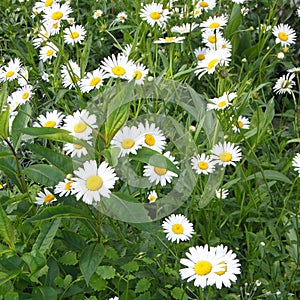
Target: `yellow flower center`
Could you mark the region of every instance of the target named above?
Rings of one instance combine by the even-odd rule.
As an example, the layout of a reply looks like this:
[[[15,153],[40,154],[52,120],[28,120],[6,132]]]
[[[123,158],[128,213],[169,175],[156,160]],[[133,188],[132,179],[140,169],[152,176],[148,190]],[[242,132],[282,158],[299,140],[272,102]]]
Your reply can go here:
[[[68,181],[65,185],[65,190],[70,190],[71,188],[71,184],[75,181]]]
[[[54,52],[54,50],[53,49],[49,49],[46,53],[47,58],[48,57],[51,56]]]
[[[195,10],[194,11],[194,15],[196,16],[200,14],[201,12],[201,10],[197,9]]]
[[[101,80],[101,78],[97,77],[93,78],[90,82],[90,86],[96,86]]]
[[[223,270],[216,272],[214,273],[218,275],[222,275],[227,271],[227,267],[224,261],[223,261],[218,264],[220,265],[224,265],[222,266]]]
[[[154,167],[154,170],[157,175],[161,176],[166,174],[167,173],[167,169],[166,168]]]
[[[209,6],[209,5],[206,1],[202,1],[200,4],[200,8],[201,7],[205,8]]]
[[[288,39],[288,34],[287,34],[284,32],[279,32],[278,37],[281,41],[287,41]]]
[[[149,146],[153,146],[155,143],[156,142],[154,136],[150,134],[145,134],[145,143]]]
[[[45,3],[45,7],[48,7],[52,5],[53,4],[53,0],[46,0]]]
[[[70,35],[70,38],[75,39],[77,39],[79,37],[79,33],[75,31],[76,32],[72,32]]]
[[[149,197],[149,201],[152,202],[156,200],[156,197],[153,195],[152,195]]]
[[[56,123],[55,121],[49,120],[51,121],[47,121],[44,125],[43,127],[51,128],[55,127]]]
[[[216,42],[216,36],[214,35],[212,35],[208,37],[208,41],[213,44],[217,43]]]
[[[122,76],[126,73],[125,69],[121,66],[116,66],[112,68],[112,73],[117,76]]]
[[[137,69],[134,73],[133,77],[138,80],[141,79],[142,75],[142,74],[143,73],[138,70]]]
[[[172,42],[177,38],[173,37],[166,37],[165,40],[167,42]]]
[[[238,121],[238,125],[241,129],[244,125],[244,123],[242,121]]]
[[[200,260],[202,261],[197,262],[194,267],[194,270],[197,275],[204,276],[210,273],[212,269],[212,266],[210,262],[204,260]]]
[[[44,199],[44,203],[48,203],[55,199],[55,196],[53,194],[49,194],[45,196]]]
[[[53,23],[52,26],[54,29],[57,29],[59,25],[59,23],[57,22],[55,23]]]
[[[178,234],[182,234],[184,231],[184,229],[182,225],[180,224],[174,224],[172,227],[172,229],[173,233]]]
[[[80,122],[76,124],[73,128],[74,132],[76,133],[80,133],[84,132],[87,128],[87,124],[82,122]]]
[[[132,148],[135,144],[135,141],[133,139],[129,138],[125,139],[124,139],[121,144],[122,148],[124,149],[128,149]]]
[[[150,18],[155,19],[153,20],[157,20],[160,19],[161,15],[159,12],[153,12],[151,13],[150,14]]]
[[[12,77],[15,73],[14,71],[8,71],[6,74],[7,79],[8,78]]]
[[[205,59],[205,55],[203,53],[199,53],[201,54],[198,54],[197,58],[199,59],[197,60],[204,60]]]
[[[228,103],[228,102],[224,100],[220,102],[220,104],[219,102],[217,106],[220,108],[221,108],[227,105]]]
[[[101,177],[97,176],[90,176],[86,181],[86,185],[87,189],[91,191],[95,191],[99,190],[102,186],[103,185],[103,181]]]
[[[220,25],[220,24],[216,22],[214,22],[210,24],[209,27],[211,29],[215,29],[221,26]]]
[[[57,11],[53,13],[51,17],[53,20],[59,20],[63,17],[63,13],[61,11]]]
[[[208,163],[204,161],[200,161],[198,164],[199,169],[203,170],[207,170],[208,168]]]
[[[74,149],[79,150],[83,148],[83,146],[76,144],[74,144]]]
[[[22,99],[25,100],[29,97],[29,92],[24,92],[22,96]]]
[[[222,162],[228,162],[232,160],[232,154],[231,154],[228,152],[224,152],[222,153],[221,153],[219,157]]]
[[[210,70],[215,67],[215,66],[218,62],[220,60],[216,59],[211,60],[208,64],[207,69]]]

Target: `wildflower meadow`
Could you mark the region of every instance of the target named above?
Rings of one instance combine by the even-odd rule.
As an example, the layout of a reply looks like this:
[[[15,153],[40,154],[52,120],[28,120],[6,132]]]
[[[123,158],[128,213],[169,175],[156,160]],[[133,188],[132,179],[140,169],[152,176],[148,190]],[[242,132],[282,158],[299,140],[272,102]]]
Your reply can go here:
[[[300,218],[300,96],[299,91],[300,53],[300,2],[296,0],[153,0],[148,1],[126,0],[0,0],[0,300],[53,300],[60,299],[83,300],[115,300],[268,299],[300,300],[299,228]]]

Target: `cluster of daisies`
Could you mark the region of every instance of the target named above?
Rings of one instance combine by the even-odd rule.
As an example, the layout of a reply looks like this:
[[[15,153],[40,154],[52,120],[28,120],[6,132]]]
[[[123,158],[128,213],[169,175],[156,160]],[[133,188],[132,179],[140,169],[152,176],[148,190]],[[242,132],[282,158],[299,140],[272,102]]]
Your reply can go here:
[[[196,287],[200,286],[203,287],[215,285],[220,290],[224,284],[225,287],[231,287],[231,282],[235,282],[237,279],[236,275],[240,273],[240,265],[239,261],[236,257],[236,254],[226,246],[220,245],[216,247],[209,247],[207,244],[203,246],[190,247],[188,252],[186,252],[186,258],[181,258],[180,263],[186,267],[179,270],[182,279],[187,279],[188,282],[193,281]],[[193,225],[184,215],[178,214],[173,214],[165,219],[162,224],[163,229],[166,234],[166,238],[172,242],[177,242],[188,241],[194,233]]]

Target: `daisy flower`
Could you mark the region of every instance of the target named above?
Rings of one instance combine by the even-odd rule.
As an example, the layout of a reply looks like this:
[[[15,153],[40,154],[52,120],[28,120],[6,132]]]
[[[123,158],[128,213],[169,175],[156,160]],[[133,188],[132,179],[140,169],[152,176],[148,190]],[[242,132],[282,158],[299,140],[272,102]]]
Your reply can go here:
[[[98,68],[98,69],[91,71],[93,72],[88,72],[83,79],[80,80],[79,84],[80,88],[83,93],[88,92],[89,92],[94,89],[99,89],[103,84],[104,78],[105,80],[108,76],[104,71]]]
[[[287,93],[291,94],[293,86],[296,84],[294,80],[293,79],[295,78],[295,74],[293,73],[288,73],[288,74],[281,76],[277,81],[273,88],[273,91],[277,93],[275,94],[283,94]]]
[[[221,97],[217,98],[209,99],[209,101],[213,103],[207,103],[207,111],[215,109],[216,110],[222,110],[226,108],[231,105],[231,101],[236,98],[237,94],[236,93],[232,93],[224,92],[224,93]]]
[[[153,203],[157,200],[158,196],[156,192],[157,191],[152,190],[154,191],[151,191],[148,195],[148,197],[149,203]]]
[[[55,2],[54,0],[42,0],[44,1],[39,1],[35,2],[35,3],[32,10],[38,14],[42,12],[46,9],[52,6]]]
[[[18,58],[14,58],[16,59],[11,59],[7,65],[8,66],[2,66],[4,67],[0,68],[0,82],[9,81],[11,81],[18,78],[19,76],[18,72],[20,71],[22,65],[20,59]]]
[[[139,63],[138,63],[133,67],[132,71],[133,71],[132,77],[134,78],[135,82],[135,84],[142,85],[144,84],[144,81],[149,71],[143,64]]]
[[[210,275],[212,275],[208,280],[208,284],[215,284],[218,289],[221,289],[223,285],[228,288],[231,287],[231,282],[236,282],[237,279],[236,274],[240,274],[241,273],[240,269],[240,265],[239,261],[236,257],[236,255],[232,250],[228,250],[227,246],[220,245],[216,247],[216,251],[215,255],[217,260],[219,261],[218,265],[222,268],[220,271],[215,272]]]
[[[295,73],[300,72],[300,67],[294,67],[289,69],[286,71],[289,73]]]
[[[140,130],[137,127],[133,126],[132,127],[124,126],[123,128],[118,131],[111,141],[111,145],[112,147],[116,147],[120,149],[120,152],[118,157],[122,157],[128,154],[137,154],[137,150],[141,148],[142,146],[142,142]]]
[[[195,48],[194,53],[196,57],[199,61],[204,60],[206,56],[206,53],[211,49],[207,48],[204,48],[200,47],[196,49]]]
[[[203,31],[202,36],[203,41],[206,45],[208,47],[211,49],[216,50],[216,46],[218,42],[223,37],[220,31],[210,30],[210,29],[208,30]]]
[[[159,38],[158,40],[154,41],[154,43],[159,44],[174,43],[182,43],[185,38],[186,37],[168,37],[164,38]]]
[[[94,114],[90,114],[85,108],[81,111],[78,110],[71,115],[66,116],[65,120],[65,124],[63,128],[64,129],[70,132],[71,135],[79,139],[88,140],[91,138],[90,135],[92,132],[93,128],[97,128],[96,117]]]
[[[141,123],[138,126],[139,131],[142,138],[142,146],[145,147],[152,149],[158,152],[162,153],[165,147],[166,143],[166,139],[161,130],[157,127],[156,128],[154,123],[153,123],[149,125],[148,121],[146,121],[145,125]]]
[[[37,194],[36,201],[35,203],[41,205],[45,204],[47,205],[53,202],[57,201],[57,199],[55,197],[48,189],[44,188],[44,192],[41,191]]]
[[[70,12],[71,13],[72,13],[72,9],[71,8],[67,3],[60,5],[59,3],[55,3],[43,11],[44,13],[44,17],[43,15],[44,21],[45,22],[49,21],[52,23],[56,23],[61,21],[62,20],[68,20]]]
[[[46,45],[42,47],[41,48],[39,54],[40,59],[44,62],[47,60],[51,60],[52,57],[56,57],[58,51],[59,51],[57,47],[52,43],[51,42]]]
[[[237,122],[233,124],[232,123],[232,128],[234,132],[240,132],[240,129],[249,129],[250,127],[250,122],[248,118],[241,116],[239,116]]]
[[[68,67],[67,65],[63,65],[61,69],[61,73],[63,81],[62,82],[64,87],[70,89],[75,87],[75,83],[77,83],[80,79],[81,73],[80,68],[77,63],[71,60],[70,59]]]
[[[188,283],[189,282],[194,280],[194,286],[198,287],[199,285],[203,288],[207,286],[212,285],[216,282],[213,281],[214,273],[224,269],[219,265],[220,260],[216,259],[216,252],[215,248],[209,249],[207,244],[204,246],[189,247],[189,252],[186,252],[186,256],[189,258],[183,258],[179,260],[181,264],[187,267],[179,270],[182,279],[187,279]]]
[[[59,128],[63,120],[64,116],[61,112],[59,112],[56,110],[55,110],[51,112],[46,112],[46,115],[41,114],[38,118],[37,116],[37,122],[35,122],[33,123],[33,127],[38,127],[55,128]]]
[[[64,143],[63,149],[66,153],[64,154],[69,155],[72,157],[76,157],[81,158],[79,157],[84,156],[88,154],[86,147],[85,147],[81,145],[70,143],[66,143],[65,145]],[[92,145],[93,144],[89,141],[86,142],[90,145]]]
[[[280,23],[280,24],[274,27],[272,31],[273,35],[277,37],[276,38],[275,42],[278,43],[282,43],[280,44],[284,47],[291,45],[289,44],[295,44],[296,40],[296,35],[295,30],[290,27],[290,26],[286,24]]]
[[[132,46],[131,42],[130,44],[127,44],[122,51],[123,55],[128,58],[131,52],[133,44]]]
[[[56,185],[54,190],[54,194],[59,194],[59,197],[64,197],[68,196],[71,192],[71,186],[73,182],[73,181],[66,178],[64,181],[60,182]]]
[[[200,155],[198,155],[198,154],[193,157],[192,156],[191,163],[192,167],[196,173],[197,174],[203,174],[207,175],[214,172],[215,170],[215,162],[210,157],[203,153]]]
[[[33,44],[34,48],[38,48],[40,47],[42,43],[47,42],[47,41],[49,38],[51,34],[51,31],[48,30],[43,26],[40,30],[36,38],[33,39]]]
[[[215,192],[216,197],[219,199],[224,199],[222,200],[226,199],[229,193],[228,189],[224,189],[220,188],[221,189],[217,189]]]
[[[166,21],[170,18],[168,9],[163,9],[163,5],[159,3],[151,2],[153,3],[144,5],[140,12],[140,17],[149,24],[153,27],[156,23],[159,27],[164,27],[166,23]]]
[[[64,33],[64,40],[66,44],[76,45],[74,44],[76,43],[81,44],[83,40],[84,40],[86,35],[86,31],[82,25],[75,25],[74,23],[74,25],[68,28],[65,28]]]
[[[116,78],[120,78],[129,80],[133,78],[128,75],[133,73],[134,63],[130,60],[127,59],[129,58],[125,56],[120,53],[116,56],[114,54],[110,57],[104,58],[103,62],[102,63],[102,69],[108,73],[110,77]]]
[[[163,167],[165,166],[157,167],[157,166],[145,165],[143,175],[148,178],[151,183],[159,184],[157,183],[159,183],[163,186],[164,186],[172,181],[173,177],[177,177],[179,176],[175,173]],[[167,158],[175,165],[179,163],[175,161],[175,158],[171,155],[169,151],[163,154]]]
[[[214,145],[211,151],[211,158],[218,164],[222,166],[232,165],[234,166],[237,164],[234,162],[240,161],[242,157],[241,150],[237,145],[236,147],[233,143],[227,142],[219,142],[218,144]]]
[[[215,16],[211,17],[211,16],[205,21],[200,24],[200,28],[201,27],[205,29],[216,30],[223,29],[225,25],[226,26],[228,19],[226,16],[222,15],[220,16]]]
[[[199,26],[199,25],[193,22],[193,23],[189,24],[191,23],[187,23],[180,25],[182,26],[174,26],[171,28],[171,32],[182,34],[187,34],[189,33]]]
[[[205,74],[211,74],[215,72],[217,66],[219,65],[223,65],[227,66],[230,60],[230,53],[228,52],[209,50],[206,54],[205,59],[198,61],[198,64],[196,68],[195,73],[198,77],[199,79]]]
[[[103,11],[99,9],[100,10],[95,10],[93,14],[93,18],[96,19],[102,16],[103,15]]]
[[[29,77],[28,69],[24,67],[21,67],[19,71],[19,75],[17,79],[20,86],[24,86],[28,85],[28,81]]]
[[[73,194],[75,194],[77,200],[82,199],[84,203],[91,204],[94,202],[99,202],[101,199],[101,197],[105,197],[110,198],[111,190],[115,184],[118,179],[113,168],[109,167],[108,163],[104,161],[98,167],[95,160],[85,161],[82,168],[81,167],[74,171],[74,175],[77,177],[72,178],[73,182],[71,188]]]
[[[61,21],[53,22],[50,20],[45,22],[44,21],[43,25],[46,31],[49,32],[50,36],[52,36],[60,33],[61,23]]]
[[[219,39],[218,40],[216,44],[216,49],[222,51],[227,51],[229,54],[230,55],[232,47],[231,42],[222,37]]]
[[[231,1],[237,4],[241,4],[245,3],[246,0],[233,0]]]
[[[201,11],[207,11],[213,9],[216,5],[216,0],[201,0],[196,3],[196,9],[199,9]]]
[[[13,112],[19,105],[25,104],[24,103],[30,99],[33,94],[32,89],[33,87],[30,85],[26,85],[14,92],[7,98],[7,102],[10,106]]]
[[[178,214],[179,215],[172,214],[170,217],[166,218],[162,224],[163,229],[164,227],[164,231],[166,234],[166,238],[172,242],[176,242],[175,241],[178,243],[181,241],[185,241],[189,240],[194,232],[193,225],[184,215]]]
[[[116,24],[117,23],[124,23],[128,16],[127,16],[126,12],[120,12],[120,14],[119,12],[114,20],[113,19],[112,25]]]
[[[296,170],[299,174],[299,178],[300,176],[300,153],[297,153],[294,157],[292,163],[293,168],[294,166],[295,172]]]

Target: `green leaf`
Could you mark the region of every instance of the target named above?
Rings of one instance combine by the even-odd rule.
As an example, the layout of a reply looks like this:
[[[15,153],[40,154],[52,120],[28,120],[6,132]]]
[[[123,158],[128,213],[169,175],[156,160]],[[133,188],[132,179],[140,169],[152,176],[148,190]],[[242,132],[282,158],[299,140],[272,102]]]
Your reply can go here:
[[[98,267],[97,268],[96,272],[101,278],[106,279],[111,279],[115,277],[115,273],[116,273],[114,268],[111,266],[100,266]]]
[[[72,251],[70,252],[68,252],[64,254],[64,255],[60,257],[58,261],[63,264],[66,265],[76,265],[78,262],[77,256],[76,252]]]
[[[177,300],[188,300],[187,294],[186,294],[184,289],[177,287],[176,287],[171,291],[171,295]]]
[[[92,275],[96,270],[103,258],[105,250],[104,251],[104,246],[101,244],[93,243],[95,244],[91,244],[84,248],[81,254],[79,261],[79,266],[82,273],[88,286],[90,279]]]
[[[90,282],[89,280],[89,284],[93,289],[93,290],[97,291],[106,290],[107,288],[107,281],[102,278],[96,273],[94,273],[91,277]]]
[[[13,184],[15,184],[22,193],[23,191],[23,189],[19,179],[17,175],[16,166],[15,160],[9,157],[2,157],[4,158],[0,158],[0,170],[4,173],[6,174]]]
[[[86,245],[85,241],[82,236],[77,233],[71,231],[65,230],[63,230],[62,233],[62,242],[71,250],[78,251],[82,250],[85,246]]]
[[[0,158],[11,157],[13,157],[13,154],[8,152],[0,152]]]
[[[277,171],[271,170],[264,170],[262,175],[262,172],[256,172],[256,173],[251,175],[246,178],[246,181],[254,179],[263,179],[270,180],[281,181],[290,184],[292,184],[291,180],[288,177],[281,173]]]
[[[241,10],[240,6],[238,4],[234,4],[232,10],[228,23],[227,27],[226,25],[226,30],[225,35],[226,39],[230,39],[233,34],[235,33],[238,28],[240,24],[242,19]]]
[[[45,138],[57,141],[65,142],[69,143],[73,143],[74,139],[69,133],[68,131],[62,129],[56,128],[50,128],[39,127],[35,128],[26,128],[20,129],[20,132],[35,137]],[[77,142],[80,143],[80,142],[81,141]]]
[[[139,161],[155,167],[158,167],[167,169],[177,174],[178,176],[180,173],[180,171],[168,158],[154,150],[144,147],[146,148],[139,149],[136,155],[130,155],[130,158],[133,160]]]
[[[64,180],[65,176],[63,172],[56,168],[56,167],[44,164],[35,164],[37,165],[32,165],[23,170],[23,174],[24,174],[37,183],[39,183],[46,186],[53,186],[57,184],[60,181]]]
[[[135,272],[139,270],[139,266],[137,262],[133,261],[131,261],[121,267],[124,270],[130,273],[131,272]]]
[[[0,138],[5,139],[7,139],[9,135],[9,123],[10,109],[8,105],[5,110],[1,112],[0,110],[0,125],[1,123],[0,130]]]
[[[19,300],[19,294],[16,292],[9,292],[5,294],[4,299],[5,300]]]
[[[44,158],[51,164],[55,166],[60,170],[66,174],[72,173],[73,171],[73,162],[71,157],[58,153],[50,149],[37,144],[27,144],[27,147],[32,151],[38,154]]]
[[[6,105],[8,95],[7,94],[7,82],[5,82],[2,86],[2,88],[0,92],[0,110],[1,112],[4,106],[5,105]]]
[[[19,130],[26,128],[31,116],[31,107],[29,102],[26,102],[24,105],[20,106],[18,113],[14,120],[12,124],[12,128],[11,132],[12,142],[14,146],[14,147],[16,151],[19,147],[21,140],[22,136],[22,132]]]
[[[37,239],[32,248],[32,250],[39,250],[43,255],[46,251],[51,249],[51,245],[53,240],[60,225],[61,219],[56,219],[52,222],[45,222],[41,224],[41,229],[40,233],[37,238]]]
[[[32,274],[32,275],[36,273],[40,270],[45,266],[46,266],[46,257],[38,250],[33,250],[29,253],[24,253],[21,258],[26,263]]]
[[[55,289],[51,287],[35,287],[34,289],[33,287],[32,298],[34,300],[57,300],[57,293]]]
[[[14,233],[14,229],[12,224],[6,214],[1,205],[0,208],[0,235],[4,242],[5,241],[7,243],[10,248],[14,250],[15,248],[14,241],[15,243]]]
[[[149,289],[151,285],[151,283],[145,278],[141,278],[137,283],[136,287],[135,288],[135,292],[137,293],[141,293],[149,290]]]
[[[75,208],[72,206],[62,206],[64,205],[60,206],[47,207],[41,211],[41,213],[30,218],[25,221],[26,222],[32,222],[45,220],[49,220],[62,217],[63,218],[74,218],[89,219],[89,215],[88,217],[81,209]]]

